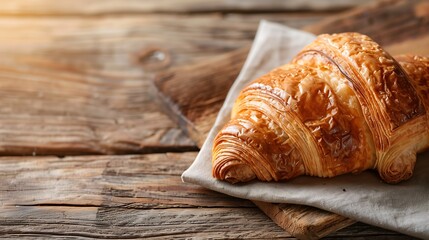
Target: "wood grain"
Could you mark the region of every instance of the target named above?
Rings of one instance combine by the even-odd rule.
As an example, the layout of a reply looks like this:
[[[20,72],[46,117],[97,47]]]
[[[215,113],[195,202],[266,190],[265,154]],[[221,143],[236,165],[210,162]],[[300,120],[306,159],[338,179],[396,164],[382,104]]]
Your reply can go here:
[[[56,157],[0,157],[0,238],[101,238],[105,239],[116,238],[153,238],[157,239],[188,238],[276,239],[293,238],[271,221],[249,201],[230,197],[195,185],[182,183],[179,175],[193,160],[197,153],[172,153],[112,156],[80,156],[60,158]],[[340,231],[329,236],[333,238],[365,238],[370,236],[376,239],[398,239],[404,236],[394,232],[362,224],[355,224],[346,231]]]
[[[386,46],[394,43],[398,43],[428,34],[429,24],[429,11],[420,11],[427,4],[425,0],[411,0],[407,1],[401,0],[384,0],[382,1],[376,1],[366,7],[356,8],[326,19],[318,23],[310,25],[303,29],[318,34],[324,33],[347,32],[353,31],[362,33],[367,35],[383,46]]]
[[[169,106],[172,115],[176,115],[177,120],[184,130],[190,133],[191,138],[195,140],[198,146],[202,145],[215,119],[216,113],[220,108],[229,88],[237,75],[245,59],[249,46],[224,55],[210,62],[202,63],[182,69],[175,69],[154,81],[165,103]],[[416,10],[423,1],[382,1],[338,15],[314,25],[304,28],[316,34],[327,32],[358,31],[367,34],[372,37],[388,49],[397,52],[403,49],[411,49],[416,43],[424,49],[428,44],[427,37],[429,26],[425,13]],[[332,213],[309,207],[301,206],[255,202],[273,221],[293,235],[305,239],[317,239],[354,223],[354,221]],[[208,87],[188,88],[183,86],[193,86],[196,81],[199,85]],[[200,102],[205,108],[203,112],[201,109]],[[419,40],[414,39],[419,35]],[[402,33],[398,38],[398,32]],[[399,15],[401,21],[397,20]],[[193,73],[190,77],[188,73]],[[193,96],[203,96],[195,98]]]
[[[248,48],[242,48],[206,61],[185,67],[171,70],[157,77],[155,84],[160,94],[159,95],[163,102],[166,103],[170,115],[195,142],[200,148],[208,135],[206,135],[212,126],[234,79],[236,78],[247,56]]]
[[[80,238],[85,239],[89,238],[114,239],[139,239],[143,238],[158,239],[189,238],[208,239],[295,239],[272,222],[256,208],[200,208],[192,209],[182,208],[138,210],[133,209],[93,207],[69,207],[41,206],[24,206],[20,207],[0,207],[0,235],[4,238],[22,239],[27,238]],[[355,224],[346,231],[340,231],[323,239],[414,239],[394,232],[361,224]]]
[[[273,224],[266,216],[259,214],[257,209],[223,208],[172,209],[162,210],[151,209],[138,211],[129,209],[85,207],[68,207],[58,208],[46,206],[33,207],[13,207],[0,209],[0,214],[8,219],[0,218],[0,225],[5,226],[0,229],[0,235],[5,237],[20,238],[24,236],[49,238],[56,237],[72,237],[114,239],[124,239],[149,238],[153,239],[192,238],[239,239],[264,239],[293,238]],[[55,229],[61,229],[60,233]]]
[[[275,204],[257,201],[253,201],[259,208],[277,224],[286,230],[292,235],[300,239],[318,239],[326,236],[341,229],[356,223],[354,220],[312,207],[300,205],[284,204]]]
[[[31,1],[26,0],[6,1],[0,7],[0,14],[4,15],[8,14],[13,15],[94,15],[108,14],[157,13],[196,13],[219,12],[262,12],[299,11],[327,11],[341,10],[361,5],[371,0],[358,1],[352,0],[338,0],[328,1],[306,0],[276,0],[267,1],[249,0],[245,1],[229,0],[220,1],[212,0],[183,0],[179,1],[173,0],[147,0],[143,1],[137,0],[93,0],[89,1],[83,0],[35,0]]]
[[[244,16],[233,15],[223,17],[216,14],[193,16],[161,16],[151,14],[143,16],[114,16],[98,18],[63,17],[0,17],[0,26],[0,93],[0,155],[62,155],[139,153],[196,150],[195,143],[160,109],[151,80],[156,73],[163,72],[170,68],[182,66],[190,62],[201,61],[207,58],[231,51],[251,42],[260,17],[254,15]],[[316,21],[327,14],[304,15],[292,14],[286,16],[276,15],[270,18],[299,25]]]
[[[40,17],[16,17],[0,16],[0,53],[26,57],[18,60],[32,59],[50,61],[65,64],[78,70],[89,70],[113,74],[125,74],[125,76],[141,76],[154,71],[164,70],[170,67],[196,62],[239,48],[252,41],[260,20],[265,19],[282,23],[295,27],[300,27],[320,20],[327,17],[329,13],[317,13],[257,14],[231,14],[163,15],[156,14],[94,17],[85,18],[79,17],[44,16]],[[145,59],[141,54],[145,52],[152,53],[147,50],[158,50],[158,56],[147,55]],[[162,54],[171,61],[166,64],[160,59]],[[145,67],[150,63],[159,63],[154,67]],[[140,60],[140,65],[136,65],[136,60]],[[144,58],[134,59],[139,56]]]
[[[156,103],[150,100],[148,82],[140,79],[109,76],[84,75],[70,71],[58,69],[54,67],[44,68],[28,65],[8,65],[0,63],[0,126],[0,155],[39,155],[54,154],[58,155],[95,154],[146,152],[159,151],[163,149],[194,149],[194,144],[166,115],[159,111]]]
[[[157,1],[123,0],[18,0],[2,2],[0,6],[0,146],[0,155],[43,155],[120,154],[195,150],[195,145],[160,108],[156,101],[156,92],[150,81],[156,73],[164,73],[169,69],[203,61],[241,48],[250,44],[260,19],[275,21],[294,27],[301,27],[321,20],[333,12],[360,4],[362,1],[281,1],[259,2],[186,0],[182,1],[163,0]],[[234,198],[193,185],[181,183],[180,174],[191,162],[197,153],[162,153],[158,154],[61,157],[0,157],[0,237],[9,239],[64,238],[152,238],[156,239],[177,238],[204,238],[283,239],[292,237],[267,218],[249,201]],[[359,223],[331,234],[328,238],[344,238],[403,239],[404,235]],[[301,12],[306,10],[321,10],[325,12]]]
[[[188,153],[167,153],[144,155],[105,156],[84,156],[60,158],[56,157],[0,157],[0,180],[3,184],[0,188],[0,206],[31,206],[35,205],[70,206],[89,206],[118,207],[142,209],[152,209],[178,207],[251,207],[252,205],[249,201],[230,197],[195,185],[182,183],[180,176],[196,156],[195,152]]]

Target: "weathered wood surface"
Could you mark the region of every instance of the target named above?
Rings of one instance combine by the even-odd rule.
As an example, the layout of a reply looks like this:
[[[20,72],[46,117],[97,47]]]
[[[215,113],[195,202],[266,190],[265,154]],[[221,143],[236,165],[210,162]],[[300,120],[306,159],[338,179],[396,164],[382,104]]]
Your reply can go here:
[[[293,238],[272,222],[249,201],[231,197],[194,185],[181,182],[180,175],[194,159],[196,152],[178,153],[112,156],[80,156],[60,158],[56,157],[0,157],[0,237],[5,238],[65,237],[98,238],[142,238],[151,237],[160,239],[193,237],[208,238],[229,238],[262,239]],[[404,236],[394,232],[362,224],[357,224],[329,235],[333,238],[348,238],[363,239],[370,236],[376,239],[404,239]]]
[[[332,233],[356,223],[356,221],[345,217],[315,208],[301,205],[283,204],[275,204],[257,201],[253,201],[260,209],[278,225],[294,236],[300,239],[319,239]]]
[[[180,207],[186,208],[193,207],[252,207],[251,203],[245,200],[229,197],[222,194],[207,190],[196,185],[182,183],[180,175],[190,164],[196,155],[196,151],[187,153],[167,153],[143,155],[103,156],[81,156],[60,158],[56,157],[0,157],[1,170],[0,177],[2,184],[0,188],[0,206],[33,206],[37,205],[68,206],[91,206],[145,209]]]
[[[251,42],[254,36],[259,20],[258,16],[245,16],[233,15],[226,17],[214,14],[194,16],[160,16],[154,15],[93,18],[65,17],[0,17],[0,24],[0,73],[0,155],[44,155],[49,154],[60,155],[138,153],[195,150],[195,145],[159,107],[151,81],[154,74],[192,62],[199,61],[236,49]],[[297,26],[318,20],[327,14],[302,15],[292,14],[286,16],[274,15],[270,19],[277,19],[281,22],[289,22]]]
[[[292,1],[212,1],[190,0],[181,1],[165,0],[158,1],[122,0],[19,0],[1,2],[0,12],[0,155],[31,155],[23,157],[0,157],[0,237],[13,239],[54,238],[186,238],[234,238],[261,239],[292,238],[255,207],[251,202],[234,198],[181,182],[180,175],[192,161],[196,153],[186,153],[61,157],[32,157],[38,155],[122,154],[196,150],[196,145],[161,109],[156,100],[156,93],[150,81],[154,75],[170,69],[204,61],[250,44],[260,19],[275,21],[294,27],[301,27],[318,21],[335,12],[367,1],[322,1],[314,0]],[[362,224],[356,224],[332,234],[327,238],[346,238],[403,239],[403,235]]]
[[[247,56],[249,48],[245,47],[231,52],[196,64],[170,70],[158,76],[155,81],[160,97],[165,104],[170,115],[195,142],[201,147],[207,136],[208,132],[211,128],[230,88],[234,80],[237,76]]]
[[[5,15],[87,15],[113,14],[154,13],[190,13],[227,12],[245,12],[249,13],[260,12],[309,11],[330,11],[341,10],[357,6],[372,1],[370,0],[325,0],[321,1],[309,0],[272,0],[268,1],[250,0],[245,1],[233,0],[226,0],[222,1],[212,0],[143,0],[93,0],[89,1],[85,0],[35,0],[31,1],[25,0],[16,0],[14,1],[6,1],[0,5],[0,14]]]
[[[304,29],[317,34],[324,33],[329,33],[355,31],[368,35],[376,41],[385,46],[393,43],[397,43],[412,39],[421,36],[427,35],[429,27],[429,6],[426,0],[384,0],[376,1],[367,7],[363,7],[355,8],[349,11],[344,12],[320,22],[304,28]]]
[[[215,119],[217,113],[221,106],[230,86],[237,75],[244,61],[248,51],[248,46],[219,57],[209,62],[200,63],[184,68],[174,69],[158,77],[155,83],[164,102],[169,106],[171,114],[175,116],[176,120],[198,145],[202,145]],[[384,46],[391,52],[397,54],[412,52],[419,54],[429,54],[428,45],[429,13],[421,10],[425,5],[426,1],[384,1],[336,15],[318,24],[305,27],[305,29],[316,34],[328,32],[358,31],[367,34]],[[328,212],[313,208],[295,205],[255,203],[280,226],[296,236],[302,238],[318,238],[354,223],[354,221]],[[186,86],[195,86],[196,84],[200,87],[187,88]],[[398,23],[398,16],[401,16],[400,20]]]

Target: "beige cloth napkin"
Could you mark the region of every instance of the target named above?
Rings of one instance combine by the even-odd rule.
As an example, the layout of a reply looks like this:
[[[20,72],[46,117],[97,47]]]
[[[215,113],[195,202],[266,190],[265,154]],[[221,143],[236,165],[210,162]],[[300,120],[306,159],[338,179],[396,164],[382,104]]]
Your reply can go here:
[[[244,184],[234,185],[213,179],[211,172],[211,149],[215,135],[228,120],[233,103],[241,89],[249,82],[274,68],[290,61],[301,49],[316,37],[312,34],[278,24],[262,21],[248,57],[238,77],[231,88],[217,119],[195,161],[182,175],[183,181],[198,184],[207,188],[237,197],[268,202],[301,204],[312,206],[329,211],[366,223],[418,237],[429,239],[429,152],[419,155],[414,175],[411,180],[395,185],[384,184],[373,170],[356,175],[344,175],[329,179],[303,176],[288,182],[274,183],[267,183],[256,181]]]

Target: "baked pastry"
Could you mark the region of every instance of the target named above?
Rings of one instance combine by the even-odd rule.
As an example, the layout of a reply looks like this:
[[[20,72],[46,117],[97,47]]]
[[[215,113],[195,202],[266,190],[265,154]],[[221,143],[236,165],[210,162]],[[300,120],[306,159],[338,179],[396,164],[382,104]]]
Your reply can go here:
[[[429,147],[429,58],[416,56],[400,56],[394,59],[376,43],[367,36],[357,33],[321,34],[315,41],[303,49],[290,63],[275,69],[251,83],[242,90],[234,105],[231,115],[231,119],[216,136],[212,151],[213,177],[233,183],[249,181],[256,178],[262,181],[277,181],[286,180],[302,175],[322,177],[332,177],[347,173],[356,173],[369,169],[376,169],[383,180],[388,183],[396,183],[411,178],[418,153]]]

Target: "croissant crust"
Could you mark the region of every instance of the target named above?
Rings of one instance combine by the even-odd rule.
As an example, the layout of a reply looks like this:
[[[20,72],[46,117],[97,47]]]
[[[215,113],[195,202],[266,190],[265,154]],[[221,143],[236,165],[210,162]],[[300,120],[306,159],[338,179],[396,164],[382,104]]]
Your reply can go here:
[[[429,148],[429,118],[427,114],[429,107],[429,58],[417,56],[400,56],[393,58],[376,43],[367,36],[357,33],[330,34],[319,35],[315,41],[303,49],[290,63],[275,69],[252,82],[242,90],[234,105],[231,115],[231,119],[216,136],[212,151],[213,177],[231,182],[244,182],[256,179],[263,181],[275,181],[286,180],[302,175],[325,177],[332,177],[347,173],[356,173],[369,169],[376,169],[383,180],[389,183],[395,183],[411,178],[413,171],[417,153]]]

